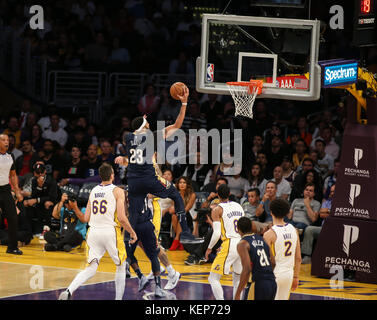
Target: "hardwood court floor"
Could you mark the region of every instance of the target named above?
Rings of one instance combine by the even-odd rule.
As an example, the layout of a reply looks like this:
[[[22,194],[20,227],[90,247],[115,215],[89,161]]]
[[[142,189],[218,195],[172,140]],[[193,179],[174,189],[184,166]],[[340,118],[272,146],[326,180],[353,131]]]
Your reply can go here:
[[[20,256],[5,254],[5,247],[0,245],[0,299],[37,300],[56,300],[62,290],[68,286],[76,274],[85,267],[86,262],[85,253],[85,241],[82,247],[74,249],[70,253],[60,252],[44,252],[43,247],[44,241],[34,238],[30,245],[21,248],[24,254]],[[329,280],[310,276],[310,265],[302,265],[301,270],[299,288],[291,295],[290,300],[315,300],[340,299],[377,300],[377,285],[343,281],[343,289],[332,289]],[[167,299],[195,300],[214,300],[207,278],[210,270],[210,264],[190,266],[185,265],[184,261],[188,254],[184,251],[167,252],[172,264],[182,275],[178,286],[168,295]],[[73,298],[83,300],[102,300],[113,299],[115,266],[107,254],[101,260],[97,274],[75,293]],[[125,294],[125,299],[131,300],[144,299],[152,299],[152,290],[149,285],[144,292],[138,293],[137,288],[137,280],[133,271],[131,279],[127,279]],[[138,247],[136,254],[142,271],[146,276],[150,271],[150,263],[142,251]],[[230,276],[225,276],[222,280],[226,299],[231,299],[232,283]],[[163,287],[166,282],[166,273],[162,273],[162,280]]]

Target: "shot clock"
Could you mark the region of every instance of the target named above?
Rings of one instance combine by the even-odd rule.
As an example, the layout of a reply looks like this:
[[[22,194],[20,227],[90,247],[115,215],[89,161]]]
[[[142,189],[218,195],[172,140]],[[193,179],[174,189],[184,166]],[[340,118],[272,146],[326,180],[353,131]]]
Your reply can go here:
[[[360,47],[373,46],[377,44],[377,37],[376,18],[375,5],[377,0],[355,0],[355,10],[353,40],[353,45]]]

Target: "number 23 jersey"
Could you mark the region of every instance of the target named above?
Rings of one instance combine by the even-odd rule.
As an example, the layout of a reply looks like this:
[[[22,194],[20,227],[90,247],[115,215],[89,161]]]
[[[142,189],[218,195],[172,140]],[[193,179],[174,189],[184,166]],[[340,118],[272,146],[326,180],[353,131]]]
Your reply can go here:
[[[90,194],[89,199],[91,210],[90,218],[89,222],[89,226],[98,228],[105,227],[119,227],[121,226],[117,218],[116,207],[116,200],[113,191],[116,186],[112,184],[104,185],[100,184],[92,189]]]
[[[295,254],[298,238],[297,232],[295,228],[290,224],[288,223],[284,225],[274,225],[272,228],[276,234],[277,237],[272,249],[275,257],[276,267],[275,265],[274,273],[292,272],[295,264]]]

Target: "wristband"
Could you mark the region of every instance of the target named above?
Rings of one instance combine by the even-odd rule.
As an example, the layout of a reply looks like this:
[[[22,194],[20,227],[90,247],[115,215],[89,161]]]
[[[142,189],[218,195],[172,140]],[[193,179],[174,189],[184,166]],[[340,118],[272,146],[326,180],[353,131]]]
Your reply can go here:
[[[183,103],[182,102],[182,106],[187,106],[187,102]]]

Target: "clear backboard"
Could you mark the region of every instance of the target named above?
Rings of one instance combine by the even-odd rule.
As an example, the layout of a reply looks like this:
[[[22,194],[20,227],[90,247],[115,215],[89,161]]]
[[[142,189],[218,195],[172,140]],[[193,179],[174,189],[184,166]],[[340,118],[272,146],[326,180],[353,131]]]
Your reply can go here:
[[[255,79],[264,81],[262,93],[257,98],[268,98],[298,100],[318,100],[320,96],[321,84],[321,69],[318,63],[319,40],[320,34],[320,21],[232,15],[212,14],[204,14],[202,20],[202,31],[201,56],[196,59],[196,88],[198,92],[218,94],[230,94],[225,82],[238,81],[247,81]]]

